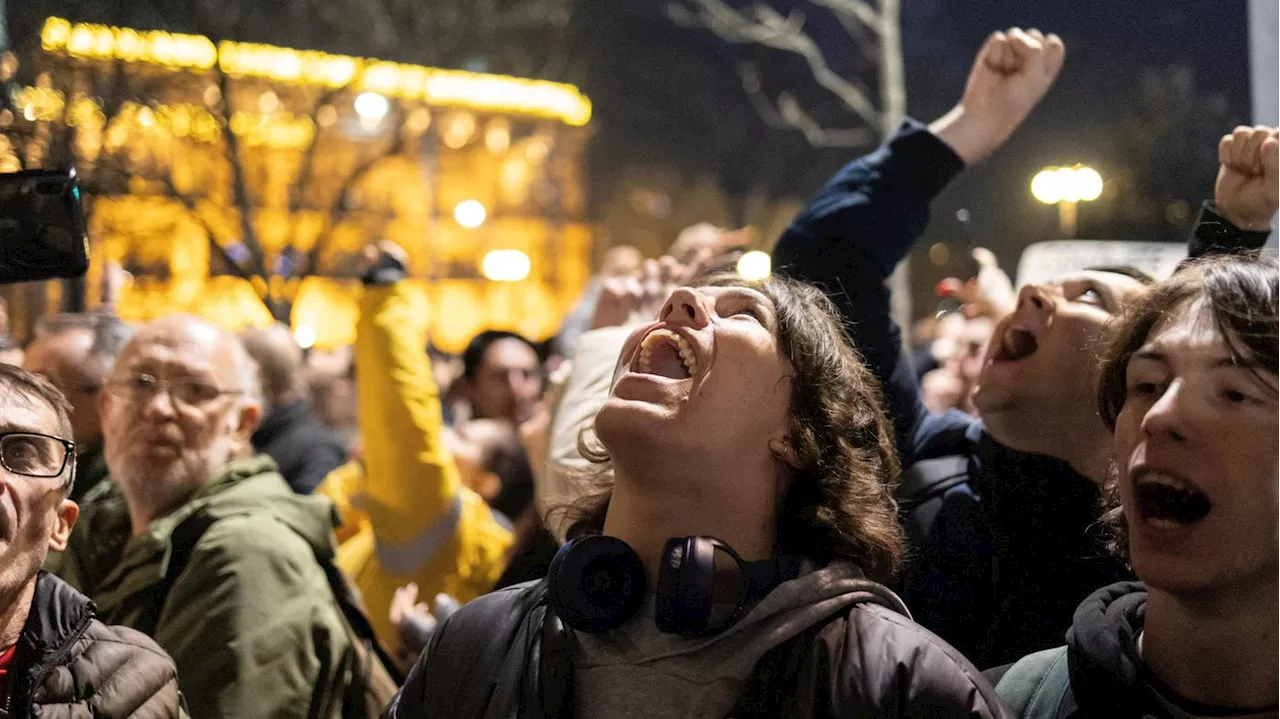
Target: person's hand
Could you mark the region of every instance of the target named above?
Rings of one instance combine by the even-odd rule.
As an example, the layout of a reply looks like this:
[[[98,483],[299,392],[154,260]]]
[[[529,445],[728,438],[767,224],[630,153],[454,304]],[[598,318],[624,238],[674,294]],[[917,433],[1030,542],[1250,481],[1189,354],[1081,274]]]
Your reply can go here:
[[[429,608],[425,602],[418,602],[418,586],[412,582],[395,590],[389,613],[393,626],[400,627],[408,620],[417,619],[424,624],[434,628],[436,621]]]
[[[655,318],[662,305],[676,288],[689,284],[699,276],[713,259],[711,250],[703,248],[689,265],[682,265],[672,257],[666,255],[658,260],[646,260],[641,270],[628,276],[606,279],[591,325],[591,329],[627,325]]]
[[[930,126],[931,131],[950,146],[969,165],[975,164],[1003,144],[1046,93],[1062,68],[1065,52],[1063,41],[1053,34],[1046,36],[1036,29],[1025,31],[1012,27],[1009,31],[993,33],[979,52],[971,69],[961,101],[953,110]]]
[[[380,240],[365,247],[362,254],[362,260],[359,270],[361,276],[367,284],[378,284],[388,281],[388,277],[401,278],[408,268],[409,264],[409,257],[406,251],[399,245],[389,240]]]
[[[124,270],[122,266],[115,262],[108,262],[103,268],[101,279],[99,299],[99,312],[114,313],[120,297],[124,288],[132,278],[131,274]]]
[[[1276,128],[1240,126],[1220,140],[1219,149],[1220,167],[1215,186],[1215,203],[1222,216],[1240,230],[1259,231],[1267,229],[1277,211],[1280,182],[1280,137]]]

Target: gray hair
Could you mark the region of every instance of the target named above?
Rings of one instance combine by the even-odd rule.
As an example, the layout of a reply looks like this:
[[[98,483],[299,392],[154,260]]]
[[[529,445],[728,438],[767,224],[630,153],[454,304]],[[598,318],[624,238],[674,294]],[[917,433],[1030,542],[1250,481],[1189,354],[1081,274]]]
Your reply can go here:
[[[19,401],[29,406],[44,404],[54,413],[57,424],[57,435],[63,439],[70,440],[73,435],[70,419],[71,407],[64,394],[45,378],[17,367],[0,363],[0,397]],[[75,456],[72,452],[63,470],[65,475],[63,493],[69,493],[74,481],[75,465]]]
[[[52,336],[75,330],[85,330],[91,333],[92,341],[89,351],[89,358],[99,363],[100,371],[100,379],[110,373],[117,358],[132,338],[135,332],[134,328],[113,314],[101,313],[63,313],[42,318],[35,328],[35,335],[39,337]]]

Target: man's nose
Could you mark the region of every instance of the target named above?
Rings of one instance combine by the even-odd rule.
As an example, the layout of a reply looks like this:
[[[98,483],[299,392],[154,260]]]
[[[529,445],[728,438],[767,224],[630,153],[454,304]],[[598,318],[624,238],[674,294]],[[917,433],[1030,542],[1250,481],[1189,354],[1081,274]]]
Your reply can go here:
[[[176,406],[170,388],[166,385],[156,386],[151,394],[137,399],[137,404],[135,408],[142,417],[159,417],[166,418],[173,417],[176,413]]]

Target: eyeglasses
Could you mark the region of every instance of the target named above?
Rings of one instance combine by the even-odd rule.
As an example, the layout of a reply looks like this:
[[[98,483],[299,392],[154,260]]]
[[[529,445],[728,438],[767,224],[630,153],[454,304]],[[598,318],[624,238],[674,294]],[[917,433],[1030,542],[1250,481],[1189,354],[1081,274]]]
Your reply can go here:
[[[209,380],[192,377],[188,377],[166,380],[144,373],[133,373],[121,381],[112,383],[108,390],[115,396],[134,402],[144,403],[149,401],[162,391],[167,391],[173,401],[188,407],[196,408],[206,405],[223,396],[241,394],[241,390],[225,390]]]
[[[12,473],[28,477],[49,478],[61,475],[75,449],[74,442],[41,433],[15,431],[0,433],[0,466]]]

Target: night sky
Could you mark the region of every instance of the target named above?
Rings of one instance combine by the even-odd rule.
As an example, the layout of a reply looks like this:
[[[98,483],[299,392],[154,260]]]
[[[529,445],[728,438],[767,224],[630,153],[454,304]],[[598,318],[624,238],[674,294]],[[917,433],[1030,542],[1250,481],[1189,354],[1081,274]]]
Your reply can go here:
[[[1190,223],[1176,209],[1166,218],[1168,204],[1179,204],[1193,216],[1200,201],[1212,194],[1218,136],[1250,118],[1246,6],[1244,0],[1073,1],[1069,2],[903,0],[902,29],[909,115],[929,122],[957,101],[973,56],[990,31],[1017,25],[1059,33],[1067,44],[1067,62],[1054,88],[1012,140],[987,162],[962,176],[935,204],[934,220],[921,249],[938,240],[964,247],[962,231],[953,218],[958,207],[970,209],[972,241],[992,247],[1010,267],[1026,243],[1059,238],[1055,209],[1035,203],[1028,190],[1030,178],[1044,165],[1083,162],[1093,166],[1115,185],[1101,201],[1080,209],[1080,238],[1180,240]],[[707,32],[675,28],[657,5],[610,3],[582,15],[595,31],[586,34],[590,64],[582,84],[597,107],[591,176],[602,188],[628,163],[672,163],[693,174],[717,167],[723,176],[763,174],[778,193],[806,195],[842,164],[869,148],[812,150],[797,134],[763,128],[746,102],[732,65],[744,53]],[[835,121],[846,118],[810,80],[803,66],[772,50],[749,58],[772,64],[775,87],[790,80],[796,93]],[[807,26],[823,44],[837,69],[852,56],[847,39],[819,9],[809,11]],[[1171,66],[1183,66],[1182,77],[1192,79],[1192,92],[1177,100],[1143,98],[1143,73],[1172,76]],[[960,266],[931,267],[920,257],[917,308],[936,280]],[[753,167],[741,158],[763,156]]]

